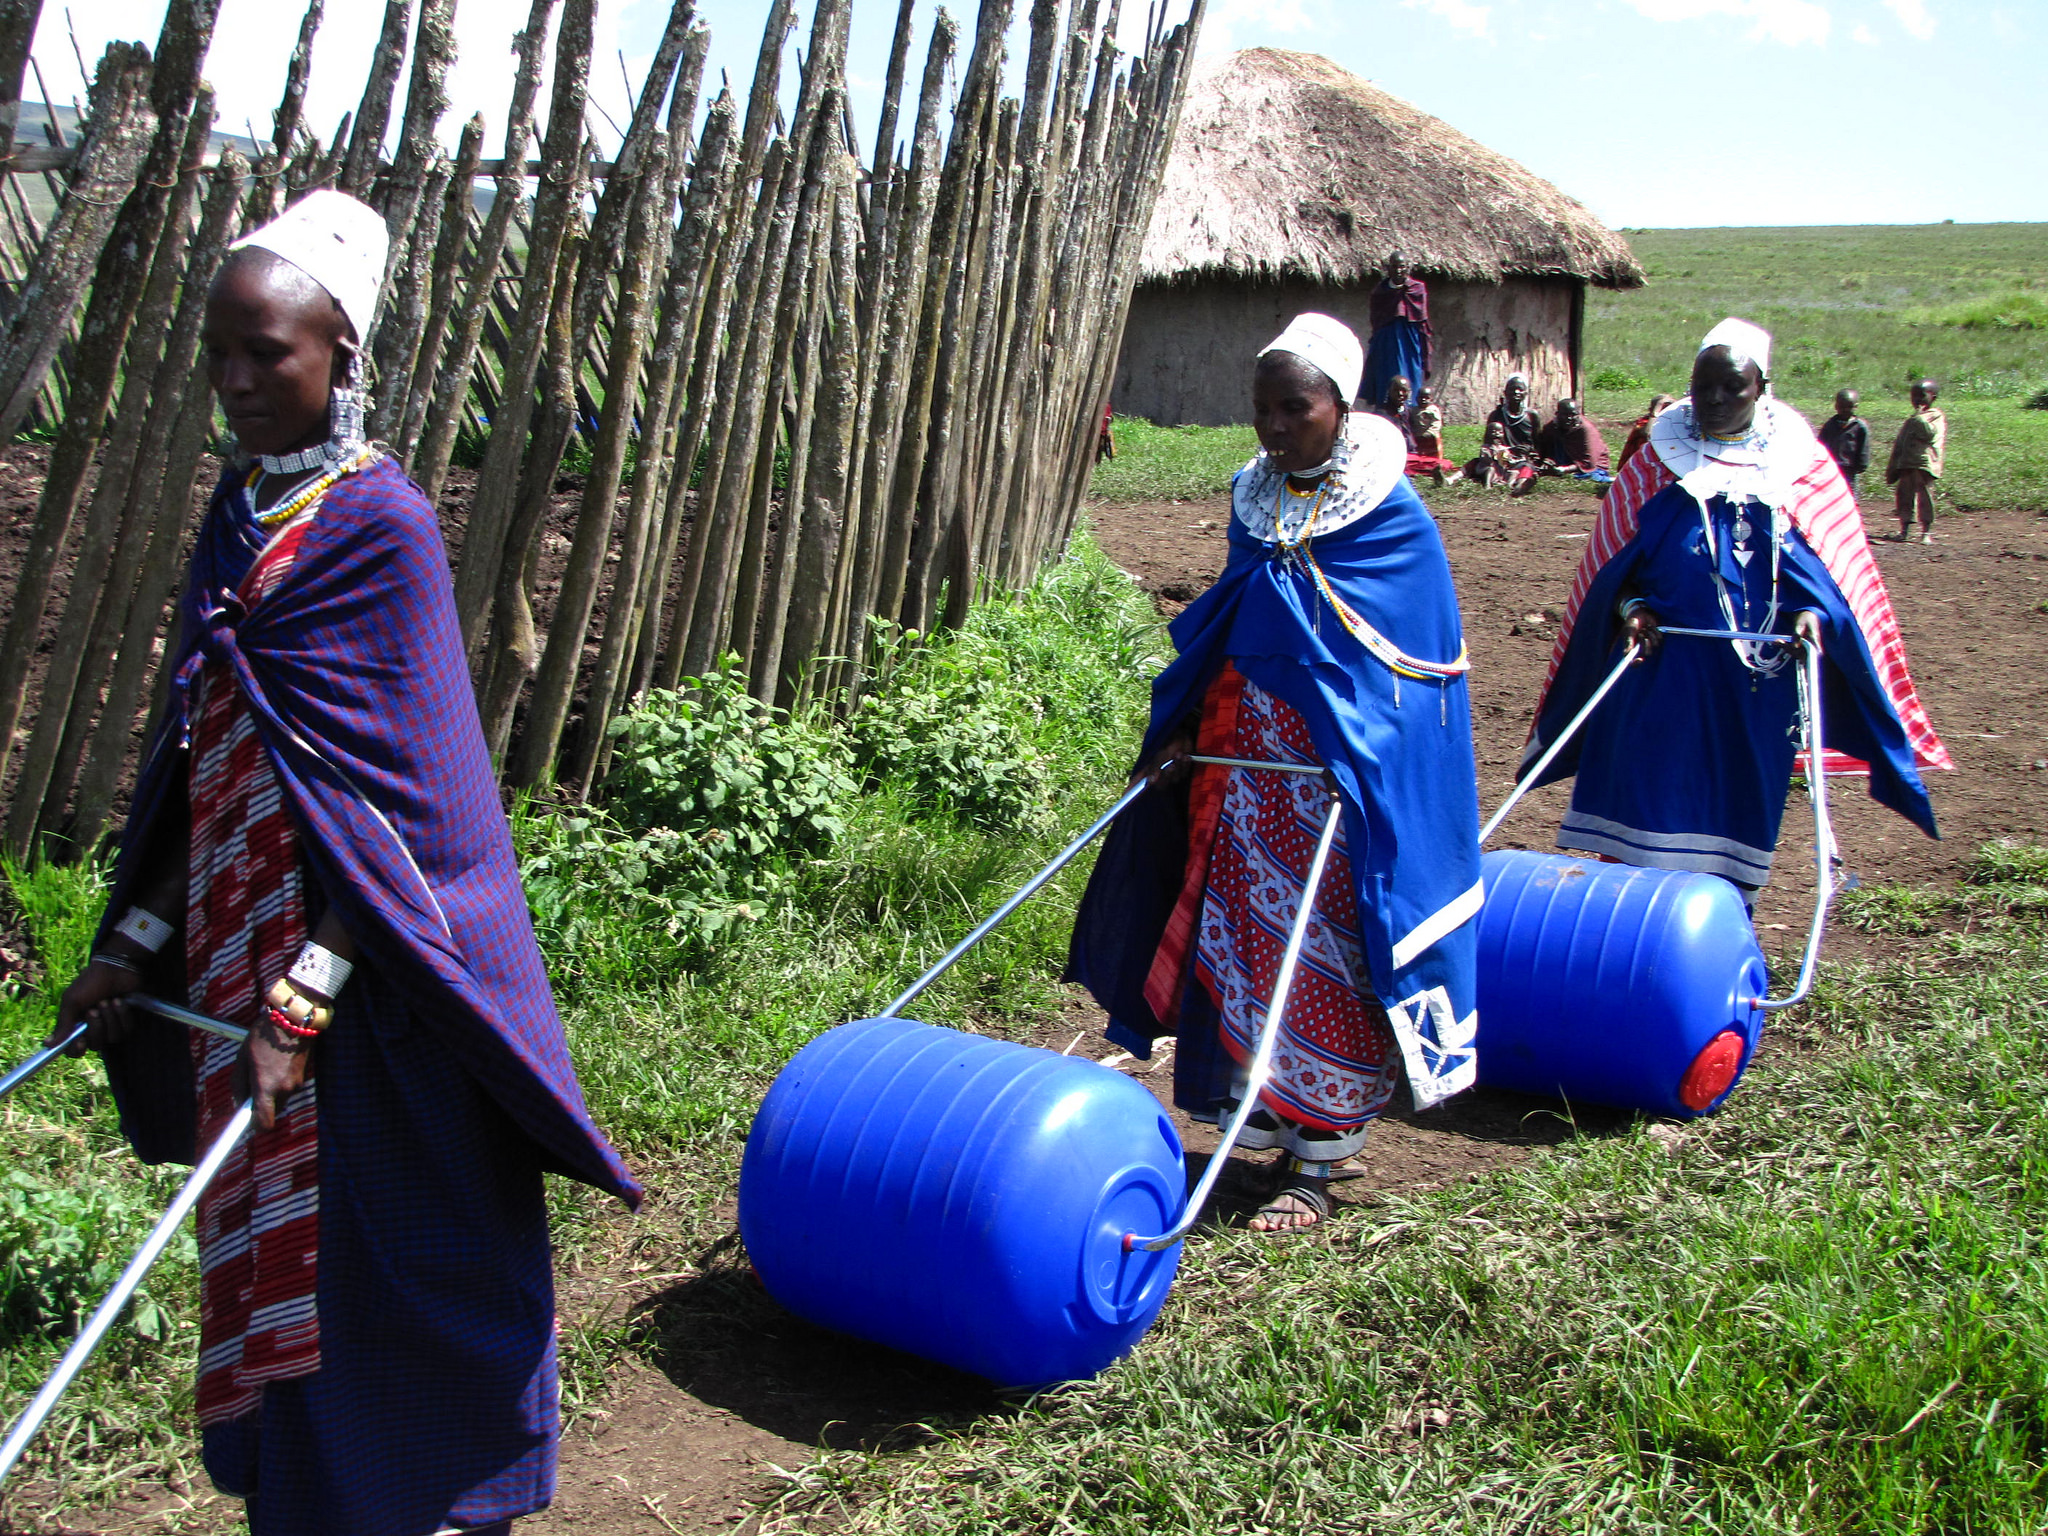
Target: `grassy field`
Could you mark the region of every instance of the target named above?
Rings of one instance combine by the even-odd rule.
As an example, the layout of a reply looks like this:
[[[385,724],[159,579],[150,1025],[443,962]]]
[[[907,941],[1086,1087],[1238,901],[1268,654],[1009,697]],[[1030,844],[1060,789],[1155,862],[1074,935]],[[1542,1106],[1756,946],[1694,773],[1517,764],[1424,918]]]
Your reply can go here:
[[[845,1457],[830,1469],[862,1507],[854,1529],[878,1533],[1454,1532],[2023,1533],[2041,1529],[2048,1420],[2048,1272],[2039,1235],[2048,1212],[2048,850],[1988,848],[1962,891],[1935,899],[1973,921],[1934,966],[1841,967],[1726,1109],[1708,1121],[1584,1138],[1484,1180],[1382,1205],[1321,1242],[1284,1243],[1224,1232],[1190,1247],[1161,1329],[1104,1379],[925,1452],[913,1469]],[[1897,893],[1872,891],[1850,909],[1874,928],[1897,922]]]
[[[1649,280],[1639,291],[1590,291],[1586,325],[1587,405],[1602,419],[1633,419],[1654,392],[1684,393],[1698,339],[1722,316],[1743,315],[1774,331],[1774,388],[1816,422],[1831,413],[1836,390],[1857,387],[1873,433],[1878,471],[1864,478],[1865,495],[1878,494],[1884,450],[1910,406],[1906,392],[1918,376],[1937,378],[1951,426],[1946,496],[1958,508],[2001,506],[2048,511],[2048,409],[2027,409],[2027,401],[2048,397],[2048,225],[1941,225],[1919,227],[1657,230],[1627,232]],[[1119,458],[1097,470],[1094,491],[1109,501],[1213,495],[1253,451],[1249,428],[1163,429],[1119,421]],[[1477,431],[1448,431],[1447,453],[1459,458],[1477,450]]]

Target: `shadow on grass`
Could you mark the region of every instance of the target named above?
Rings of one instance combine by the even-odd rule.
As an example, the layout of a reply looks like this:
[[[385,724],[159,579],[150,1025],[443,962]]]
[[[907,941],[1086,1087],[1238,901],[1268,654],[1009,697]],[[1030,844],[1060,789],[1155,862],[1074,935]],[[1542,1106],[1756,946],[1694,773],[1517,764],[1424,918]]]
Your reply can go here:
[[[1503,1145],[1534,1148],[1555,1146],[1583,1138],[1606,1138],[1624,1134],[1638,1119],[1638,1111],[1480,1087],[1426,1111],[1414,1111],[1404,1094],[1397,1093],[1395,1102],[1387,1111],[1385,1118],[1440,1133]]]
[[[1014,1409],[1014,1403],[981,1379],[895,1350],[818,1328],[787,1311],[766,1292],[729,1236],[704,1257],[705,1273],[652,1296],[636,1310],[639,1354],[681,1389],[788,1441],[840,1451],[899,1452],[934,1442],[947,1430]]]

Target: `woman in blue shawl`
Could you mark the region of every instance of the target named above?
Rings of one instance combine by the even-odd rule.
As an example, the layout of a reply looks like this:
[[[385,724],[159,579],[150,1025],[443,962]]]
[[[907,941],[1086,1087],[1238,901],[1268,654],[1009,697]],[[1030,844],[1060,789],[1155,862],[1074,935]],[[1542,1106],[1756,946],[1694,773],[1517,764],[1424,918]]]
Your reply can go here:
[[[471,690],[439,529],[430,504],[364,436],[360,339],[373,316],[388,247],[381,215],[341,193],[317,192],[237,246],[210,290],[203,340],[211,384],[249,461],[228,468],[202,525],[184,593],[167,718],[145,754],[108,907],[89,965],[63,994],[56,1039],[82,1018],[105,1062],[128,1139],[144,1162],[192,1162],[248,1097],[257,1122],[208,1189],[198,1211],[202,1303],[197,1407],[207,1468],[222,1491],[245,1498],[251,1530],[281,1536],[429,1536],[444,1530],[499,1531],[552,1499],[558,1422],[553,1296],[543,1172],[566,1173],[637,1203],[639,1188],[587,1115],[534,941]],[[124,1008],[136,989],[177,997],[250,1030],[241,1047]]]
[[[1251,1223],[1257,1231],[1301,1230],[1329,1215],[1328,1180],[1358,1152],[1404,1071],[1418,1107],[1430,1106],[1474,1081],[1474,923],[1480,899],[1476,793],[1462,629],[1447,561],[1434,523],[1404,475],[1405,444],[1384,419],[1345,410],[1358,388],[1363,354],[1355,334],[1326,315],[1303,314],[1261,355],[1252,384],[1260,454],[1234,478],[1228,564],[1216,584],[1173,622],[1178,659],[1154,681],[1152,717],[1138,771],[1163,787],[1135,803],[1111,832],[1078,912],[1068,969],[1110,1013],[1110,1037],[1146,1057],[1156,1036],[1176,1032],[1175,1101],[1196,1118],[1219,1120],[1237,1107],[1331,793],[1341,799],[1340,835],[1317,899],[1266,1085],[1240,1144],[1282,1152],[1274,1196]],[[1187,763],[1192,754],[1322,765],[1321,776]]]

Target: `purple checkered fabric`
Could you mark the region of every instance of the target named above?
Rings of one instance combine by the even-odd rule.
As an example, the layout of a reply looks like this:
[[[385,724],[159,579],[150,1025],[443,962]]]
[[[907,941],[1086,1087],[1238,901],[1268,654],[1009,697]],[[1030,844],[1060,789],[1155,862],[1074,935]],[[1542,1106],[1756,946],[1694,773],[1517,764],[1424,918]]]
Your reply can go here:
[[[206,1433],[207,1464],[225,1488],[250,1496],[253,1528],[298,1536],[484,1526],[543,1507],[553,1489],[556,1404],[552,1296],[541,1172],[563,1172],[637,1204],[641,1189],[588,1116],[536,946],[472,694],[442,541],[431,506],[395,465],[384,459],[329,490],[285,582],[250,614],[230,594],[255,552],[240,483],[223,479],[202,529],[181,611],[180,682],[139,781],[108,912],[118,918],[145,872],[182,854],[186,833],[185,686],[204,659],[227,663],[248,701],[296,822],[310,874],[309,905],[337,905],[363,957],[314,1063],[322,1122],[319,1302],[325,1361],[318,1375],[268,1389],[258,1414]],[[152,1020],[107,1059],[130,1143],[146,1162],[193,1160],[193,1078],[180,1029]],[[175,987],[173,945],[152,987]]]

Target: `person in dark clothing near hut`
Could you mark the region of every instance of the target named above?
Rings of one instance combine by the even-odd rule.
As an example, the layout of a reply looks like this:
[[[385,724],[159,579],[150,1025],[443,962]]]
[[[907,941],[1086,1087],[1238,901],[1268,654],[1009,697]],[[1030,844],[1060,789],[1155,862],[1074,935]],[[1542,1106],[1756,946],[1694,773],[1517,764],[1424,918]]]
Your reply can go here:
[[[1507,379],[1500,404],[1487,416],[1482,452],[1464,468],[1466,476],[1478,485],[1507,485],[1518,491],[1526,488],[1536,475],[1537,439],[1542,427],[1540,414],[1528,406],[1528,380],[1518,372]]]
[[[1388,385],[1397,377],[1408,379],[1413,389],[1427,383],[1433,358],[1433,334],[1429,318],[1427,288],[1423,281],[1412,274],[1405,254],[1396,250],[1386,258],[1383,279],[1368,296],[1369,338],[1362,397],[1372,405],[1384,401]]]
[[[587,1113],[534,936],[477,711],[435,508],[366,434],[361,345],[384,278],[388,241],[382,216],[348,195],[321,190],[236,246],[209,291],[203,340],[209,378],[237,444],[198,533],[183,597],[163,724],[144,758],[91,960],[61,995],[54,1041],[87,1024],[79,1049],[101,1052],[128,1141],[144,1163],[194,1162],[251,1103],[255,1128],[235,1146],[198,1205],[199,1371],[195,1405],[206,1467],[220,1490],[244,1499],[255,1536],[431,1536],[448,1529],[494,1534],[551,1503],[560,1409],[545,1172],[565,1173],[637,1205],[641,1190]],[[144,988],[249,1030],[241,1045],[129,1010],[122,998]]]
[[[1835,396],[1835,414],[1821,425],[1817,433],[1818,439],[1833,458],[1848,484],[1852,496],[1856,495],[1858,476],[1868,468],[1870,457],[1868,424],[1856,414],[1861,397],[1855,389],[1844,389]]]
[[[1567,476],[1602,485],[1612,482],[1608,450],[1597,427],[1585,418],[1576,400],[1566,398],[1559,402],[1552,420],[1539,431],[1537,451],[1541,473]]]

